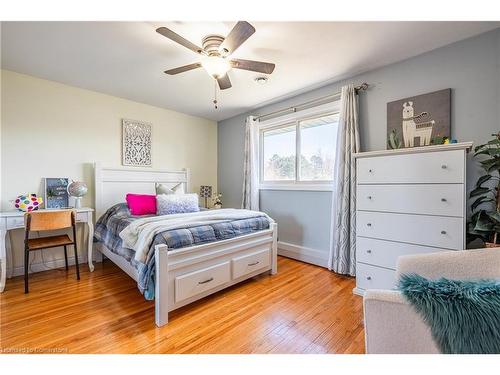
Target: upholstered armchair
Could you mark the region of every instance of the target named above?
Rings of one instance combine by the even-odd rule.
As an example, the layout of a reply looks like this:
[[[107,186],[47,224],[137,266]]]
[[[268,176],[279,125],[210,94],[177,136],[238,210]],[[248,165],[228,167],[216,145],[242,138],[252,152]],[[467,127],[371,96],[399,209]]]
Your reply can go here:
[[[367,290],[364,297],[364,313],[366,353],[440,353],[432,338],[430,330],[420,317],[404,299],[400,292],[393,290]],[[474,279],[500,279],[500,247],[487,249],[459,251],[447,251],[435,253],[405,256],[398,258],[397,275],[415,273],[430,279],[437,279],[442,277],[459,280]]]

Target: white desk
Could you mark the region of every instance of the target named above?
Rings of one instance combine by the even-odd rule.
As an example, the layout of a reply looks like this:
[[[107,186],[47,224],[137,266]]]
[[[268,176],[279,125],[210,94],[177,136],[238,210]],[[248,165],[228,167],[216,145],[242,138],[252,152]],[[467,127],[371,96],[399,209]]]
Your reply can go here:
[[[0,293],[4,291],[7,276],[12,277],[13,269],[13,263],[12,248],[10,242],[9,231],[15,229],[24,228],[24,212],[18,211],[7,211],[3,212],[0,212],[0,287]],[[94,229],[93,224],[93,208],[77,208],[76,221],[79,222],[86,223],[88,227],[88,232],[87,245],[88,253],[91,257],[92,252],[91,250],[92,246]],[[92,258],[88,260],[89,269],[93,270]],[[7,275],[7,267],[9,270],[9,274]],[[9,267],[6,266],[9,262]]]

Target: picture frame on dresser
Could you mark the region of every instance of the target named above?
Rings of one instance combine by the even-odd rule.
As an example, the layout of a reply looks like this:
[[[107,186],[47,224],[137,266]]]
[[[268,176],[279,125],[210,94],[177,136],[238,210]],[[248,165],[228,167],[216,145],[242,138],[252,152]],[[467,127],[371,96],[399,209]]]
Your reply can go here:
[[[387,103],[387,149],[410,148],[421,146],[437,145],[443,144],[444,140],[451,138],[451,88],[418,95],[401,99]]]
[[[357,153],[355,155],[357,180],[356,185],[356,287],[353,292],[362,296],[367,289],[392,289],[396,287],[396,264],[398,256],[454,250],[464,250],[466,246],[466,155],[472,146],[472,142]]]
[[[60,209],[69,208],[69,194],[67,189],[69,184],[69,178],[63,177],[59,177],[55,178],[46,177],[44,180],[44,207],[47,209]]]

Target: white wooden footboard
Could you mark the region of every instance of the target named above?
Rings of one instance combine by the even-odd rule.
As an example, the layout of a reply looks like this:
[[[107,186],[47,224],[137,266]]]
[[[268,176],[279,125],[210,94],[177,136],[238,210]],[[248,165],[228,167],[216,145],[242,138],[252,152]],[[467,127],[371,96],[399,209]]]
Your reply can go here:
[[[155,292],[155,321],[157,326],[162,326],[168,323],[168,312],[235,284],[264,272],[277,273],[277,223],[272,223],[269,229],[230,239],[181,249],[168,251],[167,245],[157,245],[155,249],[155,265],[156,269]]]

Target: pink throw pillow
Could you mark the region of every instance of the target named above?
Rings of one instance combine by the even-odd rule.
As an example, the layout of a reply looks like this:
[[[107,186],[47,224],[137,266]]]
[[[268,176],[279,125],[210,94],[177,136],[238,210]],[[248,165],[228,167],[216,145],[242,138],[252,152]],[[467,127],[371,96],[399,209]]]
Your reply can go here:
[[[156,195],[149,195],[135,194],[127,193],[126,198],[127,204],[132,215],[143,215],[156,214]]]

